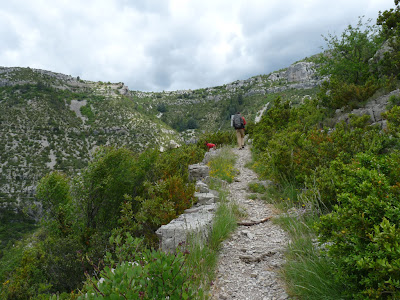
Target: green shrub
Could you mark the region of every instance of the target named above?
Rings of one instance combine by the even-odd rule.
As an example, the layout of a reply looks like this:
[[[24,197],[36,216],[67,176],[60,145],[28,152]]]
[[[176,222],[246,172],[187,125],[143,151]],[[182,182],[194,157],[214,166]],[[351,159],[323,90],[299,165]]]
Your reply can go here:
[[[356,299],[372,298],[387,299],[394,299],[400,296],[400,274],[399,270],[400,262],[400,253],[397,249],[400,241],[399,186],[398,178],[399,172],[397,168],[395,177],[389,166],[398,165],[400,156],[396,155],[388,157],[377,158],[366,154],[360,154],[354,162],[348,165],[342,164],[342,176],[336,183],[338,187],[337,198],[340,205],[336,205],[331,213],[321,217],[321,221],[317,227],[322,242],[328,242],[329,254],[336,262],[338,266],[337,279],[342,281],[346,286],[348,295]]]
[[[87,117],[90,122],[93,122],[95,118],[94,114],[90,106],[90,104],[80,107],[80,111],[82,115]]]
[[[204,157],[204,151],[193,144],[161,153],[157,150],[149,149],[140,154],[136,154],[125,148],[99,148],[90,164],[70,181],[63,173],[53,172],[42,179],[38,189],[37,197],[42,202],[46,217],[41,224],[40,232],[32,240],[32,246],[29,251],[24,251],[15,262],[8,258],[0,275],[2,279],[10,278],[5,284],[2,296],[20,299],[25,293],[28,297],[47,297],[52,293],[65,293],[80,287],[85,270],[91,274],[96,270],[95,265],[79,262],[77,253],[93,262],[98,262],[110,248],[107,241],[111,234],[130,234],[134,236],[143,235],[150,246],[156,244],[154,231],[161,225],[167,223],[193,204],[194,185],[188,182],[187,170],[189,164],[196,163]]]
[[[49,290],[52,286],[48,284],[48,279],[44,271],[41,267],[44,260],[44,252],[36,248],[31,248],[24,251],[20,264],[13,272],[6,281],[2,283],[2,287],[0,290],[0,295],[2,299],[29,299],[34,298],[38,294]]]
[[[44,177],[40,180],[36,191],[36,195],[37,199],[41,202],[42,206],[47,218],[56,219],[58,214],[59,214],[62,207],[69,203],[71,200],[70,187],[70,183],[68,177],[64,174],[58,171],[54,171]],[[58,216],[59,220],[60,216]]]
[[[320,61],[321,65],[320,72],[324,75],[328,75],[344,83],[359,85],[363,85],[370,77],[370,67],[369,62],[376,52],[382,43],[382,39],[378,36],[378,29],[376,25],[369,25],[370,20],[365,23],[360,17],[357,26],[349,25],[339,37],[329,34],[325,39],[328,49],[330,55],[320,55]]]
[[[265,186],[259,183],[255,182],[252,182],[248,184],[248,189],[249,187],[250,192],[255,193],[263,193],[267,191],[265,190],[267,190]]]
[[[388,128],[387,128],[389,133],[394,135],[398,137],[398,135],[400,131],[400,106],[396,106],[398,105],[394,106],[388,111],[387,111],[381,115],[386,118],[388,122]]]
[[[184,145],[178,148],[171,149],[160,154],[157,159],[153,167],[153,172],[152,170],[153,177],[149,176],[153,181],[170,177],[176,175],[184,178],[188,178],[188,165],[194,164],[199,162],[203,159],[205,150],[195,145]]]
[[[131,261],[124,261],[114,264],[110,258],[112,253],[107,254],[109,265],[105,266],[99,273],[97,277],[87,276],[87,280],[78,299],[102,299],[106,298],[115,299],[191,299],[197,294],[202,292],[190,284],[190,270],[187,268],[186,259],[188,252],[179,252],[175,254],[167,254],[161,251],[149,250],[145,250],[142,252],[131,252]],[[119,248],[125,247],[131,248],[129,245],[137,246],[137,242],[130,236],[128,236],[124,245],[117,247],[116,251],[119,252]]]
[[[388,108],[388,110],[392,109],[395,106],[400,106],[400,96],[396,95],[391,95],[393,96],[390,96],[388,100],[389,104],[387,108]]]
[[[347,83],[333,78],[329,82],[325,82],[321,91],[319,95],[322,100],[322,104],[326,107],[330,109],[335,109],[344,108],[349,110],[358,108],[363,106],[368,99],[378,90],[379,86],[374,80],[369,80],[363,84]]]
[[[283,103],[280,98],[276,98],[274,102],[274,106],[270,109],[267,112],[261,119],[260,122],[255,125],[253,129],[253,142],[254,148],[258,151],[264,151],[273,135],[277,132],[285,129],[289,124],[291,114],[291,110],[290,103],[287,101]]]
[[[233,128],[232,130],[228,130],[224,131],[220,130],[215,132],[206,132],[202,134],[199,138],[199,141],[197,142],[197,146],[204,149],[209,149],[204,145],[207,143],[212,143],[217,145],[217,149],[225,145],[234,145],[236,142],[236,133]]]
[[[184,183],[184,178],[177,176],[172,176],[153,184],[148,182],[144,185],[145,189],[142,195],[135,198],[135,201],[141,203],[141,206],[134,218],[140,223],[142,228],[146,228],[147,234],[153,234],[160,226],[168,223],[182,213],[185,209],[189,208],[193,205],[195,188],[193,183]]]
[[[129,150],[122,148],[118,149],[110,148],[99,148],[93,160],[86,169],[83,170],[81,176],[75,179],[75,183],[73,187],[73,196],[77,210],[76,215],[81,217],[87,227],[94,229],[99,229],[112,228],[116,227],[119,214],[120,205],[124,199],[124,194],[130,194],[138,188],[145,179],[143,175],[149,166],[145,167],[146,159],[151,159],[151,157],[145,158],[141,161]]]

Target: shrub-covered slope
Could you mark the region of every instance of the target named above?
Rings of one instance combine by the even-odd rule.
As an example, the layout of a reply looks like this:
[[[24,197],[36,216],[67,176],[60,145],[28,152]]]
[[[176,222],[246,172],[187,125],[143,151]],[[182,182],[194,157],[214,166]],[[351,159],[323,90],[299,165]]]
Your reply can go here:
[[[83,81],[61,74],[23,68],[0,68],[0,138],[0,197],[2,201],[21,200],[33,197],[36,183],[42,176],[54,169],[72,173],[86,165],[94,149],[100,145],[127,146],[137,152],[149,147],[166,148],[181,143],[174,131],[157,119],[139,112],[135,103],[126,95],[127,91],[123,84],[97,83]]]

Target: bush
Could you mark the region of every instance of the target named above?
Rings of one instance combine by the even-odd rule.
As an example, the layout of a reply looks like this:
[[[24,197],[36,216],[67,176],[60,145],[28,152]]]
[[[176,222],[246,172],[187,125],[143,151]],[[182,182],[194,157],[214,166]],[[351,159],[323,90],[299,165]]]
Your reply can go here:
[[[136,197],[135,201],[141,203],[141,207],[135,217],[135,218],[148,233],[153,234],[160,226],[168,223],[182,213],[185,209],[189,208],[193,205],[195,188],[193,183],[184,183],[184,178],[177,176],[171,176],[154,184],[149,182],[145,183],[145,190],[141,196]]]
[[[211,143],[216,144],[218,148],[225,145],[234,145],[236,142],[236,133],[234,129],[230,130],[223,131],[221,130],[214,132],[206,132],[202,134],[199,138],[199,141],[197,142],[197,146],[204,149],[209,149],[204,145],[207,143]]]
[[[2,283],[2,288],[0,291],[0,295],[2,299],[30,299],[35,297],[40,292],[48,291],[51,287],[48,283],[48,279],[44,271],[41,267],[44,260],[44,252],[36,248],[31,248],[24,251],[24,253],[20,265],[14,271],[12,275],[9,279]]]
[[[259,183],[255,182],[251,182],[253,183],[249,183],[248,186],[249,190],[253,193],[265,193],[267,190],[267,188],[263,185]]]
[[[0,276],[4,279],[9,278],[2,286],[1,295],[3,299],[47,298],[52,292],[64,293],[62,297],[67,297],[65,293],[80,287],[84,270],[92,274],[96,269],[95,264],[89,265],[79,260],[77,253],[93,262],[99,262],[110,248],[107,242],[111,234],[129,233],[134,236],[145,235],[147,244],[155,244],[154,231],[161,225],[167,223],[193,204],[194,185],[188,182],[188,164],[196,163],[204,157],[204,151],[193,144],[161,153],[157,150],[149,149],[140,154],[136,154],[125,148],[118,149],[102,147],[96,152],[92,161],[81,173],[70,181],[63,173],[53,172],[42,179],[38,188],[37,196],[43,204],[46,215],[37,234],[32,239],[31,245],[19,253],[16,261],[8,257]],[[169,258],[159,257],[165,262],[170,263]],[[155,262],[148,263],[152,266]],[[184,289],[182,293],[187,293]]]
[[[164,179],[176,175],[182,177],[183,179],[188,178],[188,165],[194,164],[199,162],[203,159],[204,155],[204,149],[195,145],[185,145],[178,148],[168,150],[160,154],[157,159],[153,167],[153,177],[150,177],[152,181],[156,181],[160,179]]]
[[[381,115],[386,118],[388,121],[388,132],[393,135],[398,137],[398,135],[400,131],[400,106],[395,106]]]
[[[376,52],[382,43],[382,39],[378,36],[378,30],[377,26],[368,24],[370,21],[365,24],[361,17],[356,27],[349,25],[341,35],[340,37],[329,35],[325,38],[328,48],[328,55],[324,55],[320,56],[320,63],[322,63],[320,71],[323,75],[329,75],[341,82],[350,84],[361,85],[365,84],[370,77],[370,67],[369,63],[370,59]]]
[[[388,299],[398,298],[400,294],[399,290],[400,286],[400,252],[396,250],[400,241],[400,219],[399,208],[400,202],[399,198],[400,184],[398,180],[399,170],[394,177],[389,166],[399,165],[399,155],[386,156],[379,158],[366,154],[359,154],[354,162],[347,165],[343,163],[341,180],[336,180],[338,188],[337,198],[340,205],[336,205],[331,213],[322,217],[318,226],[321,242],[329,244],[329,255],[337,262],[338,268],[337,279],[342,281],[346,286],[348,295],[357,299],[371,298]]]
[[[118,262],[115,266],[110,259],[111,253],[107,254],[109,265],[102,269],[97,277],[88,277],[82,292],[78,299],[117,299],[121,298],[128,299],[191,299],[202,290],[195,289],[190,283],[190,271],[187,267],[186,260],[187,252],[179,252],[175,254],[167,254],[161,251],[149,250],[145,250],[142,252],[133,252],[134,260],[130,262],[126,261]],[[130,244],[134,246],[137,242],[130,236],[128,236],[124,245],[116,248],[118,253],[120,248]]]
[[[88,168],[84,169],[81,176],[75,179],[75,183],[73,187],[73,195],[77,211],[76,215],[81,217],[87,227],[100,230],[108,229],[116,227],[119,216],[120,205],[124,200],[124,194],[132,195],[139,188],[146,178],[144,175],[151,165],[151,161],[155,159],[151,155],[145,156],[143,155],[138,158],[129,150],[122,148],[118,149],[110,148],[100,148],[96,154],[93,161],[89,164]],[[136,204],[137,210],[140,204]]]
[[[395,106],[400,106],[400,96],[395,95],[391,95],[393,96],[390,96],[388,100],[389,104],[387,108],[390,110],[391,109]]]
[[[46,218],[57,221],[59,225],[61,231],[65,232],[67,230],[67,226],[64,213],[64,207],[71,201],[70,186],[69,178],[64,174],[58,171],[54,171],[41,179],[39,183],[37,188],[36,195],[37,199],[41,202],[44,213]]]
[[[167,107],[165,103],[159,103],[157,106],[157,110],[162,113],[164,113],[168,111]]]
[[[369,80],[363,84],[348,83],[332,78],[329,82],[325,82],[321,91],[319,95],[322,100],[322,104],[326,107],[330,109],[335,109],[344,108],[350,110],[362,107],[367,100],[378,90],[379,86],[373,80]]]

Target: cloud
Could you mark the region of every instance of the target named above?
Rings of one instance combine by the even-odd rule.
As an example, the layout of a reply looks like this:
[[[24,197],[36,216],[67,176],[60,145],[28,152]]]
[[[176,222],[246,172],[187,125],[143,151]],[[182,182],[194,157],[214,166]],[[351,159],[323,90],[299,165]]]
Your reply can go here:
[[[69,0],[40,0],[36,1],[14,0],[0,7],[0,65],[39,68],[80,77],[85,80],[123,82],[132,90],[155,91],[199,88],[219,85],[261,74],[266,74],[287,66],[296,61],[319,52],[324,42],[321,35],[340,34],[349,23],[355,24],[361,15],[376,19],[379,10],[385,10],[395,6],[392,0],[378,0],[330,1],[308,0],[300,1],[288,0],[283,2],[279,0],[221,0],[217,1],[205,0],[153,0],[139,1],[117,0],[88,1]]]

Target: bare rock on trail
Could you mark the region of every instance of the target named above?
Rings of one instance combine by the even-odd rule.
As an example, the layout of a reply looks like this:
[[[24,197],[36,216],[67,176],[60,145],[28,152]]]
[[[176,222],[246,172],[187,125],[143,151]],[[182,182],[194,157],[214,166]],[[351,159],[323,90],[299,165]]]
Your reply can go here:
[[[279,226],[274,224],[269,218],[273,218],[276,214],[276,209],[260,200],[254,200],[248,199],[249,192],[247,187],[249,182],[258,181],[257,176],[253,171],[243,166],[252,158],[248,148],[241,150],[233,150],[238,157],[236,167],[240,172],[238,180],[226,186],[230,193],[230,201],[234,201],[247,213],[246,220],[253,224],[249,226],[239,226],[229,239],[225,240],[222,245],[217,270],[216,279],[211,289],[211,299],[247,299],[256,300],[289,299],[280,276],[279,272],[284,262],[284,252],[289,240],[288,236]]]

